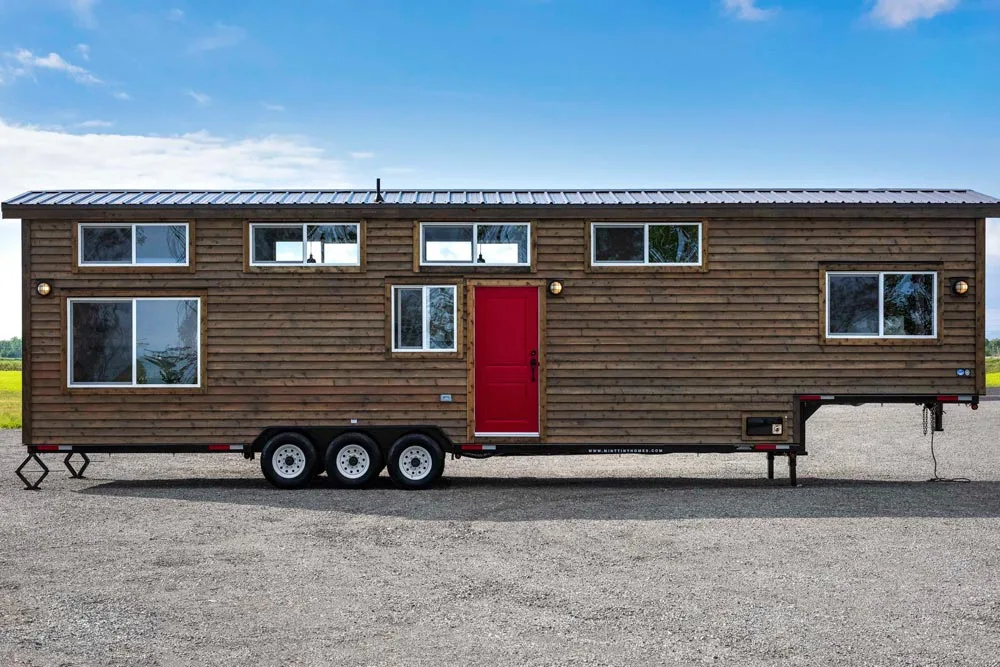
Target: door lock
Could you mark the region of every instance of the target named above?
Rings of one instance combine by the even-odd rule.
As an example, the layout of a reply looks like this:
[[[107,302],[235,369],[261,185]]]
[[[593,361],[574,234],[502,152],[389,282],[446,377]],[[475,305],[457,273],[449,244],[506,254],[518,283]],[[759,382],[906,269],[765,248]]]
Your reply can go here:
[[[536,382],[537,370],[540,364],[537,358],[537,351],[533,349],[530,353],[530,359],[529,363],[531,370],[531,382]]]

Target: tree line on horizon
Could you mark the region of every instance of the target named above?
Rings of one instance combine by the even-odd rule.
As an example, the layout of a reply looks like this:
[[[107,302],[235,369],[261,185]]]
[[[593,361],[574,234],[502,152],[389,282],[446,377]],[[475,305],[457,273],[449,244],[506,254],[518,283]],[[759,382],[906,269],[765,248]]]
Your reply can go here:
[[[20,337],[14,337],[6,340],[0,340],[0,358],[11,359],[22,359],[22,342]]]

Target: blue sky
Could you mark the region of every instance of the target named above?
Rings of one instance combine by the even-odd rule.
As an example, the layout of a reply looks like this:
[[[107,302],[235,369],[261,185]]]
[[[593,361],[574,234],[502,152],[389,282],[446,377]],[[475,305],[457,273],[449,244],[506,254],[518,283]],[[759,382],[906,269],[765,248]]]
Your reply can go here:
[[[0,0],[0,198],[34,187],[368,187],[380,176],[388,187],[475,187],[920,186],[968,187],[1000,195],[1000,56],[1000,0],[851,0],[805,3],[788,0],[722,0],[639,2],[624,0],[489,0],[222,2],[218,1]],[[17,334],[18,229],[9,221],[0,225],[0,337]],[[990,336],[1000,336],[1000,222],[990,226]]]

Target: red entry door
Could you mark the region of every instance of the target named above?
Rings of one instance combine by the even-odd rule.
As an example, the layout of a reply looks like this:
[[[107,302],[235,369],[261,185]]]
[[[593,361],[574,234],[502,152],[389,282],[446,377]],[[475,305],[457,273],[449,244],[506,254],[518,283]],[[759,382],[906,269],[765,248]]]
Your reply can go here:
[[[538,287],[502,287],[476,286],[474,299],[475,317],[474,331],[475,413],[475,431],[476,435],[525,436],[539,434],[539,338]]]

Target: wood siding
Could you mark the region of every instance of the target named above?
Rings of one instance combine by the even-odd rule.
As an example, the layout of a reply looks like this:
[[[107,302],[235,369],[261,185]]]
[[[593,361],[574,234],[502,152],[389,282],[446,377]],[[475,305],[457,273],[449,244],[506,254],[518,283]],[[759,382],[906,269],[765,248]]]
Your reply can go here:
[[[791,414],[793,394],[864,393],[975,394],[978,377],[956,377],[955,368],[980,369],[977,303],[982,305],[982,223],[974,219],[883,219],[708,218],[708,272],[672,272],[644,269],[608,272],[587,270],[587,219],[615,219],[604,210],[578,213],[579,218],[539,219],[534,214],[532,279],[564,281],[562,296],[545,296],[546,443],[740,443],[742,412]],[[433,276],[414,272],[414,219],[429,219],[424,212],[397,208],[366,213],[364,272],[245,272],[245,217],[238,212],[193,213],[194,273],[153,273],[134,268],[99,273],[73,272],[75,221],[33,219],[25,225],[31,277],[26,277],[25,382],[26,444],[234,443],[251,441],[263,427],[276,424],[371,424],[438,423],[457,442],[467,441],[468,373],[466,355],[390,355],[386,349],[386,284],[512,280],[510,273],[435,269]],[[140,297],[170,293],[204,297],[204,389],[183,391],[95,389],[66,391],[65,333],[61,312],[66,298],[123,294]],[[828,345],[820,334],[820,273],[825,266],[860,265],[874,270],[912,265],[939,271],[941,329],[936,344]],[[321,213],[272,212],[266,219],[353,219],[346,210]],[[964,298],[950,293],[952,277],[970,278],[971,290]],[[32,290],[39,278],[53,282],[53,295],[41,298]],[[131,221],[157,220],[137,210],[124,216]],[[642,220],[670,220],[649,210]],[[465,299],[458,320],[466,321]],[[466,210],[455,219],[473,220]]]

